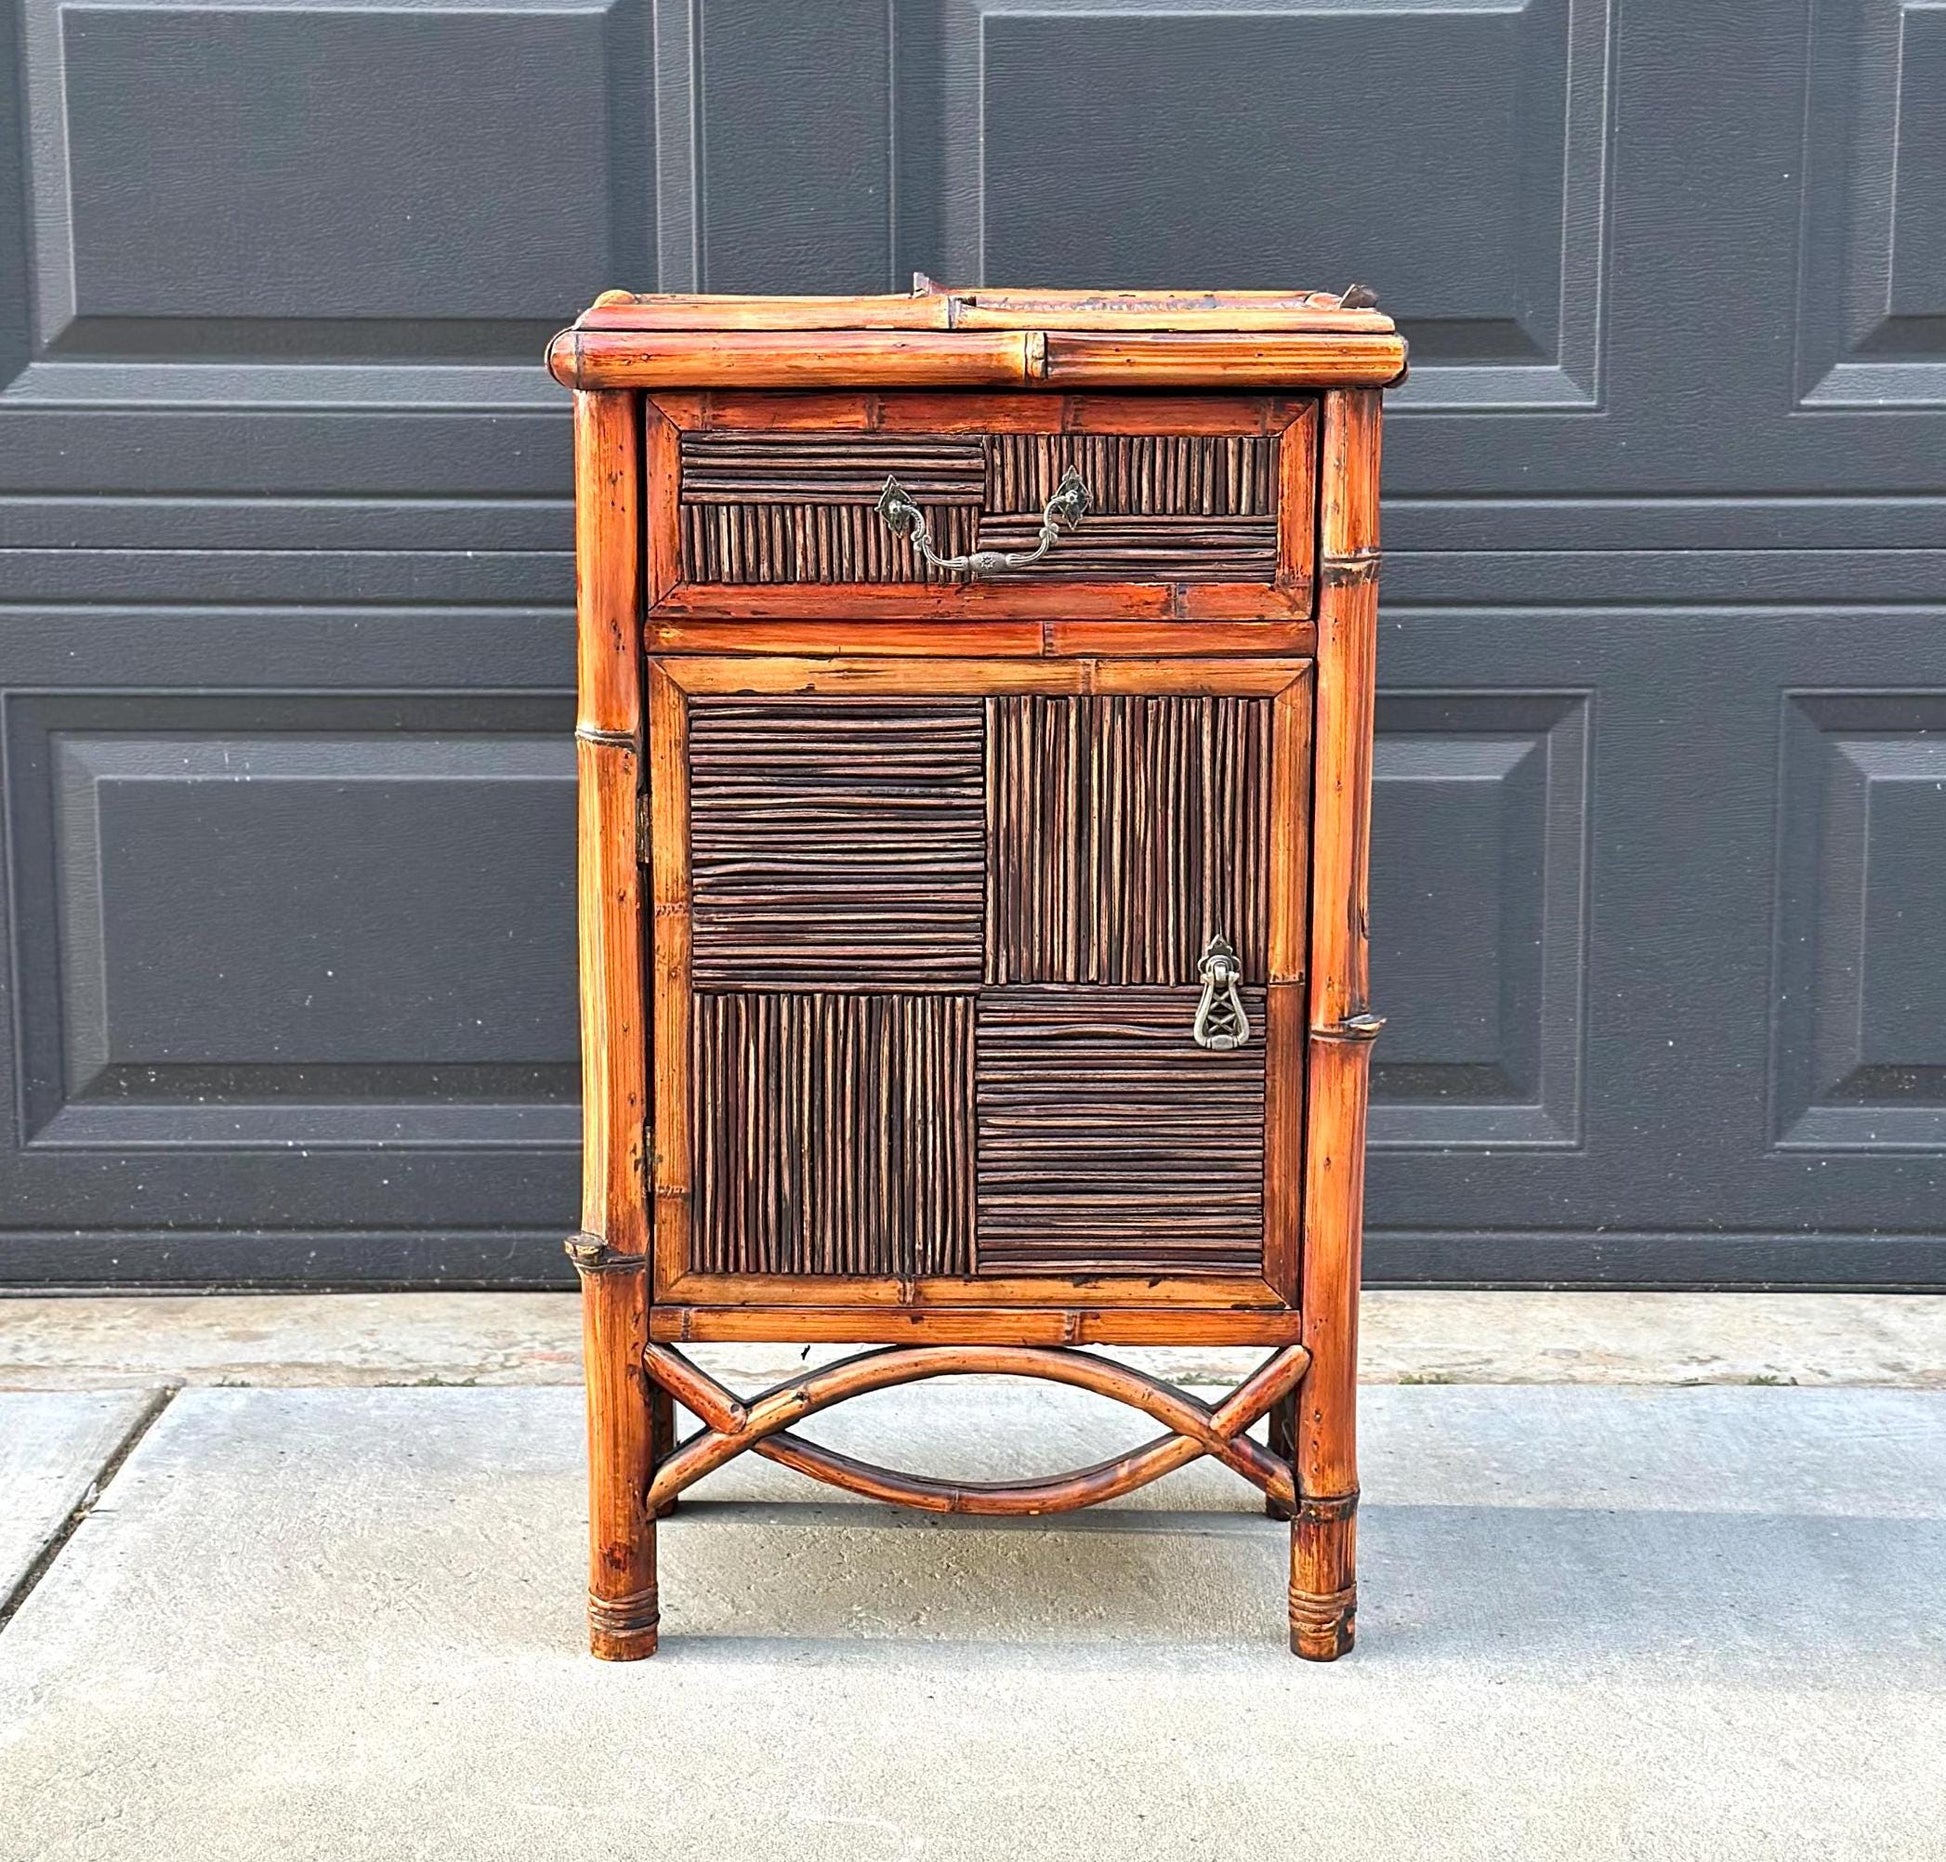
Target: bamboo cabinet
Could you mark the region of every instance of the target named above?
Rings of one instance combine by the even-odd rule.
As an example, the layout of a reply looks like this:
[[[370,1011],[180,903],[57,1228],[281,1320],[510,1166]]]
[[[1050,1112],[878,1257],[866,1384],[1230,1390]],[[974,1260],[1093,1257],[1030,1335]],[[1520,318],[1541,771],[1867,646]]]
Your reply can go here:
[[[1356,1328],[1369,1044],[1365,913],[1375,634],[1380,389],[1402,377],[1405,345],[1364,294],[948,293],[919,280],[910,298],[604,297],[550,347],[550,368],[575,394],[581,1007],[586,1125],[582,1229],[567,1245],[583,1281],[590,1444],[591,1644],[606,1659],[638,1659],[656,1648],[655,1521],[689,1484],[746,1450],[879,1500],[946,1512],[1030,1515],[1099,1503],[1207,1454],[1255,1484],[1292,1528],[1289,1628],[1298,1655],[1332,1660],[1354,1640]],[[1148,1444],[1102,1466],[1013,1484],[951,1484],[851,1461],[794,1432],[793,1423],[850,1395],[940,1375],[1001,1372],[1065,1382],[1132,1405],[1161,1428]],[[707,1340],[849,1341],[871,1348],[744,1400],[704,1373],[683,1346]],[[1213,1406],[1088,1349],[1130,1344],[1259,1345],[1261,1367]],[[701,1424],[677,1440],[676,1404]]]

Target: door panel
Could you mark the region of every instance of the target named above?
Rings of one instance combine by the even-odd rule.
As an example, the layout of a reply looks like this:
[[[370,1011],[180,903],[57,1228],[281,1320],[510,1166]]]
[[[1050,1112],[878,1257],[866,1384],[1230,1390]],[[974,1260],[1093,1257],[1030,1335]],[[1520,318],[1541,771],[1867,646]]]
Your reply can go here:
[[[694,984],[699,988],[880,989],[975,988],[983,972],[985,826],[982,723],[981,701],[917,697],[705,697],[691,701],[689,731]]]
[[[982,1273],[1260,1273],[1263,1265],[1265,1076],[1262,1037],[1227,1052],[1200,1049],[1191,1038],[1200,989],[1013,985],[981,992],[977,1014],[978,1258]],[[1244,993],[1253,1033],[1263,1030],[1263,990]]]
[[[1209,937],[1222,933],[1240,953],[1246,980],[1261,983],[1266,973],[1269,784],[1272,707],[1270,698],[1159,695],[1021,696],[987,700],[989,840],[987,981],[1194,985]]]
[[[1293,1287],[1296,1234],[1278,1234],[1267,1281],[1265,1208],[1295,1209],[1295,1186],[1267,1182],[1267,1155],[1294,1171],[1297,1148],[1265,1137],[1301,1103],[1302,1014],[1269,1014],[1269,953],[1302,949],[1308,732],[1309,668],[1300,662],[828,661],[656,661],[650,751],[656,823],[658,1299],[797,1301],[814,1282],[819,1300],[962,1299],[975,1287],[1055,1304],[1087,1278],[1093,1301],[1160,1300],[1215,1280],[1247,1303]],[[1195,1040],[1201,955],[1217,934],[1241,951],[1248,1034],[1235,1049],[1208,1051]],[[1302,994],[1299,974],[1270,986]]]
[[[703,1272],[775,1275],[966,1275],[974,1269],[974,1165],[973,996],[808,992],[700,994],[695,1000],[694,1259]]]

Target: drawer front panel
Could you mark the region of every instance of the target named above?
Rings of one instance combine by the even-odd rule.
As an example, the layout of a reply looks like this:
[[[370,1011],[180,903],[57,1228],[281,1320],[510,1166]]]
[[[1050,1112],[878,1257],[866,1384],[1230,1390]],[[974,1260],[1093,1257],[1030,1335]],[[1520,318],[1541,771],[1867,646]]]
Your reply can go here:
[[[1273,795],[1300,803],[1306,785],[1276,763],[1303,754],[1277,720],[1309,692],[1303,666],[1187,664],[1167,678],[1251,689],[1084,691],[1115,668],[1073,669],[1068,690],[1004,690],[1011,677],[1046,688],[1053,671],[967,662],[960,692],[952,668],[838,662],[819,675],[842,689],[803,691],[803,661],[663,662],[664,700],[652,710],[652,766],[683,777],[683,860],[657,859],[656,980],[658,1031],[681,1031],[681,1066],[658,1044],[655,1126],[688,1133],[681,1169],[659,1153],[658,1274],[728,1277],[755,1299],[766,1280],[850,1285],[890,1278],[905,1288],[1089,1277],[1112,1303],[1114,1277],[1138,1277],[1152,1296],[1171,1277],[1265,1279],[1267,1171],[1295,1154],[1270,1136],[1294,1117],[1298,1055],[1273,1049],[1298,1023],[1270,1012],[1270,951],[1298,945],[1302,886],[1273,879],[1303,870],[1303,820],[1272,821]],[[1197,1044],[1201,959],[1217,935],[1236,947],[1247,1036],[1228,1050]],[[719,689],[671,691],[687,678]]]
[[[1064,592],[1074,618],[1293,620],[1311,612],[1316,414],[1310,402],[1042,396],[777,396],[656,400],[651,523],[665,528],[651,548],[651,608],[665,615],[784,615],[838,619],[851,615],[1060,614]],[[1033,553],[1041,543],[1045,513],[1071,473],[1086,490],[1086,508],[1031,565],[1007,566],[991,555]],[[932,558],[989,557],[978,567],[940,567],[878,508],[889,481],[919,511]]]
[[[889,527],[876,506],[887,479],[894,478],[924,513],[936,555],[1035,548],[1044,510],[1069,470],[1087,487],[1091,509],[1043,562],[993,579],[1272,583],[1277,572],[1278,435],[1030,434],[918,437],[832,433],[695,433],[681,440],[682,574],[688,582],[733,584],[953,582]]]

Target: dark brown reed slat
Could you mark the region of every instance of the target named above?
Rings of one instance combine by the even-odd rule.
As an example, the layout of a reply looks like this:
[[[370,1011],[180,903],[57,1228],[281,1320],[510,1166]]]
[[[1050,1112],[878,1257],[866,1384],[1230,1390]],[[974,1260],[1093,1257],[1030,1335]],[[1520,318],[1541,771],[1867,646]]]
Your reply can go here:
[[[1194,984],[1208,939],[1219,932],[1239,950],[1247,981],[1262,982],[1267,974],[1271,700],[1205,696],[1029,696],[986,699],[986,764],[997,790],[987,801],[985,980],[991,983],[1058,982],[1155,985]]]
[[[987,989],[979,998],[977,1026],[978,1260],[981,1273],[1260,1272],[1263,1249],[1264,996],[1259,988],[1244,992],[1254,1032],[1245,1047],[1221,1053],[1202,1050],[1192,1040],[1198,990],[1028,986]]]
[[[961,1275],[973,1271],[973,1004],[970,995],[698,993],[692,1042],[695,1086],[693,1247],[696,1266],[711,1273]]]
[[[866,581],[916,584],[940,579],[907,544],[889,535],[875,505],[887,475],[895,474],[924,510],[939,552],[962,553],[973,548],[986,469],[980,437],[955,437],[688,432],[681,437],[681,573],[688,582],[749,585]],[[718,523],[694,522],[695,512],[721,513]]]
[[[986,820],[983,715],[980,700],[785,697],[749,699],[698,696],[690,707],[690,827],[693,977],[698,988],[896,990],[971,988],[984,968]]]

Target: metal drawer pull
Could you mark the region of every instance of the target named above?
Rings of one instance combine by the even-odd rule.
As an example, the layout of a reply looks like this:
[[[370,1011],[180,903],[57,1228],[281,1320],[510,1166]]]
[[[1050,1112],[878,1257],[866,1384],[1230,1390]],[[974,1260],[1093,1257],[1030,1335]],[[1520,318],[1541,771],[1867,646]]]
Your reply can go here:
[[[1241,1047],[1249,1037],[1249,1025],[1239,988],[1241,970],[1237,952],[1221,934],[1211,936],[1198,968],[1203,990],[1193,1026],[1193,1039],[1202,1048],[1221,1051]]]
[[[877,503],[879,514],[896,536],[909,537],[918,555],[935,570],[978,577],[1028,567],[1044,559],[1054,546],[1062,526],[1072,532],[1092,506],[1092,496],[1076,470],[1070,466],[1044,508],[1038,545],[1031,551],[976,550],[967,554],[943,557],[935,553],[926,519],[918,505],[893,476],[888,476]]]

